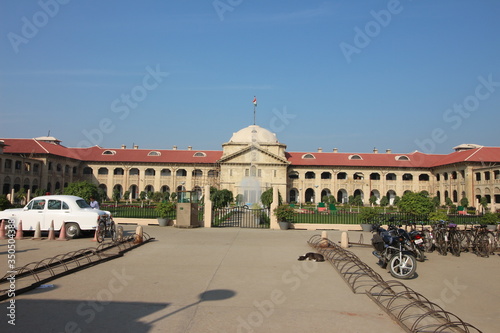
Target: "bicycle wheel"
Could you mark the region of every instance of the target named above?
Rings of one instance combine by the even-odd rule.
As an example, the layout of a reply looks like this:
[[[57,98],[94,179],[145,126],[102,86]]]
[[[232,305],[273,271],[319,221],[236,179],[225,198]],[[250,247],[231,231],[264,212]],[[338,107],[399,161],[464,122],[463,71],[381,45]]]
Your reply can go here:
[[[489,240],[486,234],[487,233],[481,233],[476,236],[475,245],[475,251],[476,255],[483,257],[489,257]]]
[[[461,251],[465,252],[469,252],[471,251],[470,246],[471,248],[471,232],[468,230],[461,230],[460,232],[461,250]]]
[[[436,232],[436,242],[435,244],[437,248],[439,254],[446,256],[447,254],[447,240],[446,231],[444,230],[439,230],[437,231]]]
[[[117,236],[116,227],[114,223],[115,222],[111,222],[110,228],[109,231],[110,236],[112,241],[115,242],[117,241]]]
[[[494,253],[496,249],[496,243],[494,234],[491,232],[487,232],[486,235],[487,242],[488,254],[494,254]]]
[[[458,233],[455,231],[453,231],[449,233],[449,242],[450,252],[455,256],[460,256],[461,248],[461,242],[459,238]]]
[[[100,244],[101,243],[104,241],[105,235],[106,230],[105,223],[101,222],[98,226],[97,236],[97,240]]]
[[[434,251],[434,246],[432,233],[428,230],[424,230],[423,232],[424,240],[424,248],[425,252],[429,252],[429,253]]]

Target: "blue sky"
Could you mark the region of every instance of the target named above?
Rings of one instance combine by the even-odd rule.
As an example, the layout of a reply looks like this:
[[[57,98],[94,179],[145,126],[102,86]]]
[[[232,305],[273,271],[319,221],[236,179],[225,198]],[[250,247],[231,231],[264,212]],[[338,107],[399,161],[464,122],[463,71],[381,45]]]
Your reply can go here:
[[[29,138],[51,134],[70,147],[97,145],[109,148],[137,145],[141,148],[169,149],[176,144],[180,149],[219,150],[234,132],[253,123],[253,97],[258,96],[257,124],[274,132],[290,151],[331,151],[335,146],[341,152],[371,152],[373,148],[408,154],[416,150],[428,153],[450,153],[454,146],[465,143],[499,147],[500,101],[500,2],[495,0],[306,1],[214,0],[137,1],[1,0],[0,8],[0,138]]]

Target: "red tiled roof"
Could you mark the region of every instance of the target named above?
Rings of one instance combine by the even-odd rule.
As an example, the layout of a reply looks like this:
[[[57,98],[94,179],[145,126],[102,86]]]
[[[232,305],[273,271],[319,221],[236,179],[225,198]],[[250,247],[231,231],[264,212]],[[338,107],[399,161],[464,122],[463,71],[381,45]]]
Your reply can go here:
[[[342,166],[381,167],[407,167],[414,168],[416,167],[427,168],[433,165],[445,155],[437,155],[425,154],[418,152],[414,152],[409,154],[357,153],[335,153],[331,152],[327,153],[323,152],[314,153],[296,152],[291,153],[287,152],[287,158],[292,165],[303,166],[309,165],[312,166]],[[302,158],[306,154],[311,154],[316,158]],[[362,159],[352,159],[353,156],[358,156]],[[409,160],[403,160],[406,156]]]
[[[4,149],[4,153],[29,154],[50,154],[84,161],[107,162],[133,162],[156,163],[183,163],[212,164],[217,162],[222,156],[222,151],[179,150],[164,150],[142,149],[113,149],[103,148],[96,146],[88,148],[70,148],[57,144],[30,139],[3,139],[6,145]],[[196,152],[203,152],[206,156],[197,157],[193,157]],[[159,156],[147,156],[152,151],[160,152]],[[116,154],[103,155],[104,151],[111,151]]]
[[[292,165],[301,166],[328,166],[391,167],[428,168],[463,162],[495,162],[500,163],[500,147],[481,147],[473,149],[455,152],[446,155],[430,154],[425,154],[417,151],[409,154],[383,153],[378,154],[368,153],[300,152],[286,152],[286,158]],[[115,149],[103,148],[96,146],[88,148],[69,148],[58,144],[31,139],[0,139],[5,142],[4,152],[20,154],[50,154],[84,161],[107,162],[158,163],[181,163],[212,164],[217,162],[222,156],[222,151],[182,150],[127,149]],[[206,155],[200,158],[193,155],[198,152],[202,152]],[[159,156],[147,156],[152,151],[159,152]],[[306,154],[312,154],[314,158],[302,158]],[[113,154],[102,154],[106,151],[116,152]],[[349,159],[356,155],[362,159]],[[406,156],[408,160],[398,159],[397,158]]]

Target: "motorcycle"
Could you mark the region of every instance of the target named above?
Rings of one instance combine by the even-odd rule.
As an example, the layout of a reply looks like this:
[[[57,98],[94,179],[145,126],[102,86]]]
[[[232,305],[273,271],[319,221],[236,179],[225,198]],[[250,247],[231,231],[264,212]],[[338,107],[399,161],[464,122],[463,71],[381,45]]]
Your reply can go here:
[[[372,240],[372,244],[374,248],[373,255],[379,259],[379,265],[383,268],[389,267],[389,270],[392,276],[399,279],[410,279],[415,275],[417,266],[417,261],[415,253],[411,250],[411,240],[409,234],[403,229],[395,227],[389,227],[389,231],[377,225],[374,225],[372,230],[374,233]]]
[[[425,238],[424,234],[420,231],[416,230],[412,230],[408,232],[408,237],[409,235],[410,242],[407,249],[411,251],[415,254],[417,260],[421,262],[425,262]]]

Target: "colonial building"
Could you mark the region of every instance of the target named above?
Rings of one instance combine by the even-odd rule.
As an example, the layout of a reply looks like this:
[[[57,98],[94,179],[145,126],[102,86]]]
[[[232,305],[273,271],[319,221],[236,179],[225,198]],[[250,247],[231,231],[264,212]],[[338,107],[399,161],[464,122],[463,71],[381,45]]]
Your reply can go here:
[[[426,191],[432,196],[437,196],[443,204],[449,197],[457,206],[463,197],[468,198],[470,205],[478,206],[478,199],[486,197],[492,210],[500,209],[500,147],[487,147],[469,144],[457,146],[451,154],[425,154],[417,151],[406,154],[392,153],[389,149],[382,153],[374,149],[372,153],[341,153],[336,148],[327,153],[320,148],[315,152],[289,152],[286,145],[279,142],[275,134],[257,125],[252,125],[233,133],[228,142],[222,144],[222,151],[194,150],[191,146],[182,151],[175,146],[171,149],[141,149],[137,146],[130,148],[123,146],[119,149],[98,147],[80,148],[71,148],[63,146],[60,141],[52,137],[43,137],[31,139],[1,139],[0,144],[0,184],[3,194],[10,194],[24,188],[32,193],[38,188],[50,193],[60,192],[69,182],[85,180],[95,183],[105,191],[110,198],[115,189],[122,195],[128,190],[133,198],[137,198],[140,192],[170,192],[180,190],[202,191],[205,184],[232,191],[234,195],[242,194],[246,202],[257,202],[262,191],[276,185],[287,202],[320,202],[325,195],[333,195],[340,202],[346,202],[349,196],[359,195],[366,205],[371,196],[377,197],[378,202],[384,195],[391,201],[409,191]]]

